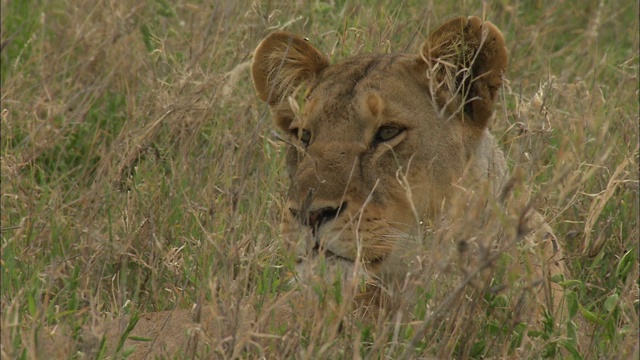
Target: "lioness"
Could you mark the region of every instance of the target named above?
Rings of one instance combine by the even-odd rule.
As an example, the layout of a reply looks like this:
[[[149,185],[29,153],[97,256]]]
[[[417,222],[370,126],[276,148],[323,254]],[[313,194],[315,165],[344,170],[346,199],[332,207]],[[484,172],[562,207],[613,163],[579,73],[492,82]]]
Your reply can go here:
[[[417,240],[430,242],[423,234],[446,222],[468,221],[461,212],[452,210],[453,205],[470,201],[467,189],[483,190],[496,200],[508,181],[506,160],[488,126],[508,62],[504,38],[494,25],[477,17],[460,17],[448,21],[431,33],[417,54],[408,53],[359,56],[331,65],[327,56],[304,39],[285,32],[276,32],[266,37],[256,49],[252,66],[252,76],[258,96],[269,105],[276,125],[286,136],[286,162],[290,180],[289,192],[281,223],[282,237],[295,248],[298,277],[304,280],[323,274],[346,279],[364,278],[366,283],[392,292],[400,287],[416,258]],[[550,228],[538,213],[530,209],[522,220],[527,224],[521,234],[529,248],[529,259],[524,260],[541,280],[535,289],[537,304],[530,314],[536,318],[544,310],[557,313],[561,310],[561,288],[549,278],[565,273],[560,246]]]

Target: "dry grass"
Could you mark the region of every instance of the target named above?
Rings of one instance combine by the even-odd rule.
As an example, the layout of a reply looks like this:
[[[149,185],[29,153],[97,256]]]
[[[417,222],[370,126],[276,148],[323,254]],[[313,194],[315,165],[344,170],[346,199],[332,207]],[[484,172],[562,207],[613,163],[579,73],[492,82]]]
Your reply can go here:
[[[464,289],[466,297],[447,298],[456,284],[417,277],[425,289],[415,317],[431,321],[418,336],[406,319],[373,325],[355,323],[339,331],[330,314],[345,315],[342,307],[297,316],[293,328],[268,327],[273,303],[313,304],[286,295],[286,273],[291,264],[279,243],[277,225],[286,184],[279,144],[271,139],[271,123],[264,105],[255,96],[246,66],[259,39],[275,29],[286,29],[306,36],[336,59],[365,52],[414,51],[431,28],[454,14],[482,14],[504,32],[512,62],[493,127],[520,180],[512,217],[532,199],[563,241],[575,280],[564,282],[568,296],[595,325],[589,350],[567,355],[567,334],[549,327],[538,335],[538,343],[520,345],[518,356],[529,358],[569,356],[589,358],[638,357],[638,8],[631,2],[589,4],[575,0],[549,2],[495,2],[486,7],[468,0],[445,6],[400,0],[349,2],[256,1],[218,2],[57,1],[47,2],[2,0],[1,216],[2,224],[1,296],[2,358],[48,358],[52,353],[42,354],[43,343],[53,341],[57,357],[105,357],[117,350],[92,339],[106,319],[153,311],[174,310],[175,318],[189,319],[192,304],[201,304],[199,315],[215,336],[204,338],[196,352],[203,357],[259,357],[262,353],[292,357],[396,357],[400,356],[481,358],[487,352],[499,357],[512,355],[523,325],[500,311],[504,298],[473,290],[495,283],[481,283]],[[443,250],[448,263],[423,266],[454,266],[456,253]],[[321,298],[338,296],[330,289],[315,289]],[[494,271],[507,277],[509,267],[501,262]],[[473,303],[487,303],[491,311],[481,313]],[[461,235],[475,228],[460,228]]]

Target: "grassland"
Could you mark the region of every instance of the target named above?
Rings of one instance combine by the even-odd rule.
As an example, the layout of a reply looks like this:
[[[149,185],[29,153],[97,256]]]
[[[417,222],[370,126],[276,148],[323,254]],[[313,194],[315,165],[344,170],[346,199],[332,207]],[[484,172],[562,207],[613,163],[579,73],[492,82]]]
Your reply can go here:
[[[512,163],[529,187],[541,195],[536,203],[564,243],[574,280],[564,284],[581,313],[595,324],[590,348],[577,352],[552,329],[540,336],[544,346],[528,348],[524,358],[638,358],[638,143],[638,3],[627,1],[497,1],[485,4],[473,1],[435,3],[415,0],[355,1],[120,1],[2,0],[1,101],[1,320],[2,358],[36,359],[52,355],[39,353],[44,332],[61,331],[78,346],[60,347],[54,356],[83,358],[88,328],[109,318],[146,312],[189,308],[195,303],[210,303],[231,318],[240,311],[237,304],[247,298],[254,308],[282,291],[287,261],[279,244],[278,223],[287,183],[280,146],[271,134],[273,129],[266,107],[255,96],[248,70],[252,52],[261,38],[279,28],[306,36],[334,60],[366,52],[415,51],[430,29],[454,15],[482,15],[502,29],[509,47],[510,68],[492,128]],[[367,328],[330,335],[328,340],[309,330],[290,354],[295,357],[399,357],[412,339],[411,331],[376,333]],[[417,346],[417,356],[481,358],[513,338],[496,335],[496,326],[474,324],[467,344],[462,337],[438,337],[438,329]],[[210,351],[218,357],[258,357],[260,352],[240,347],[247,334],[229,333],[234,342]]]

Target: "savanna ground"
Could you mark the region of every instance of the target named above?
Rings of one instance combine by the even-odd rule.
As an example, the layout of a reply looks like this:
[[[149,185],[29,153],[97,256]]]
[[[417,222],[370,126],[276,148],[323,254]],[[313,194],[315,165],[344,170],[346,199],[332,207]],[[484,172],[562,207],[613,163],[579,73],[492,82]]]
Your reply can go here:
[[[479,15],[493,22],[505,35],[511,62],[492,128],[523,183],[538,193],[536,204],[563,242],[569,267],[576,279],[561,279],[572,316],[584,316],[593,326],[591,346],[577,351],[569,333],[559,333],[550,325],[536,334],[537,344],[518,349],[519,324],[505,328],[496,319],[480,323],[461,317],[457,326],[468,333],[448,333],[437,325],[406,352],[415,335],[410,328],[398,326],[377,332],[365,326],[349,331],[324,333],[300,319],[296,341],[287,349],[289,357],[336,357],[395,358],[399,356],[481,358],[487,354],[533,358],[638,358],[638,7],[633,1],[460,1],[435,3],[428,1],[163,1],[20,1],[2,0],[1,96],[2,244],[1,276],[2,358],[111,357],[98,341],[98,351],[88,351],[85,344],[93,325],[121,315],[191,308],[195,302],[213,307],[213,312],[229,319],[240,318],[240,301],[258,312],[264,302],[287,289],[288,260],[279,245],[278,224],[286,186],[283,157],[265,106],[256,98],[248,71],[253,49],[270,31],[285,29],[309,38],[335,61],[359,53],[417,50],[429,30],[455,15]],[[227,336],[202,351],[216,357],[257,357],[267,350],[254,343],[248,331],[232,326]],[[73,344],[42,355],[38,349],[52,332],[62,333]],[[425,301],[436,307],[447,294],[425,291]],[[503,297],[485,297],[488,306],[499,307]],[[131,350],[119,345],[120,357]]]

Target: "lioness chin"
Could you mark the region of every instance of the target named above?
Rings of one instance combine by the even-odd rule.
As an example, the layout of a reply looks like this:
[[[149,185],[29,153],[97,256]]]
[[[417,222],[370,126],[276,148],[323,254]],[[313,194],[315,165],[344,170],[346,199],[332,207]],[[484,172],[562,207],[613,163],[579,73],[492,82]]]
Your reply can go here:
[[[357,56],[331,65],[327,56],[304,39],[285,32],[276,32],[266,37],[256,49],[252,66],[253,81],[259,97],[269,105],[276,126],[285,135],[287,168],[290,185],[281,225],[282,237],[296,257],[296,271],[303,284],[320,276],[330,283],[340,276],[345,283],[368,284],[367,294],[392,294],[406,289],[407,275],[426,260],[436,261],[422,250],[444,245],[435,239],[448,231],[444,224],[486,222],[503,201],[509,187],[506,160],[488,126],[508,62],[504,38],[496,26],[477,17],[451,19],[432,32],[416,53]],[[493,221],[495,240],[488,245],[495,251],[527,248],[513,257],[533,273],[532,298],[525,313],[531,322],[539,322],[542,314],[562,314],[562,288],[550,278],[566,274],[560,246],[550,228],[538,213],[526,205],[513,233],[503,221]],[[352,286],[357,295],[362,286]],[[469,238],[480,237],[471,230]]]

